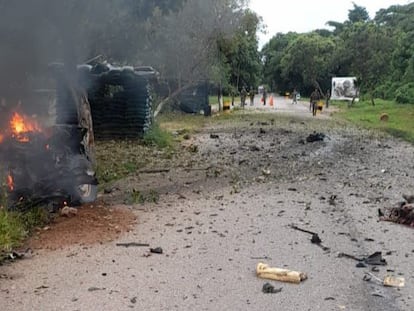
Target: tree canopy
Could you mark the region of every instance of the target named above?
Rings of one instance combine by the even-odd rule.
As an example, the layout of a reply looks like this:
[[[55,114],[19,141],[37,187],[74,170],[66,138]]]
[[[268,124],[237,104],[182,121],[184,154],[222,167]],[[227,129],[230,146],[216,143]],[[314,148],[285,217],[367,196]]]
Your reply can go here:
[[[332,29],[328,31],[315,30],[309,33],[300,34],[296,33],[282,34],[277,34],[263,47],[262,54],[264,67],[263,72],[266,83],[276,90],[284,92],[291,90],[295,87],[305,93],[309,93],[313,87],[320,86],[323,91],[330,87],[330,79],[335,76],[356,76],[360,83],[361,95],[373,98],[377,97],[396,100],[403,103],[414,102],[414,3],[403,5],[395,5],[377,12],[375,18],[370,19],[366,9],[353,3],[353,8],[349,10],[348,19],[342,23],[328,20],[327,24]]]

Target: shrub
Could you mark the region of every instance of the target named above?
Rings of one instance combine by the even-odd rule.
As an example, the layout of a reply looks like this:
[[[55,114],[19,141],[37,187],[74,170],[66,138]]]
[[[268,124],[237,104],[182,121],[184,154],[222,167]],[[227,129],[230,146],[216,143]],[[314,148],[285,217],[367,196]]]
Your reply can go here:
[[[396,90],[396,94],[395,99],[397,103],[404,104],[414,104],[414,83],[412,82],[403,85]]]
[[[154,123],[148,131],[144,134],[143,141],[144,144],[150,146],[157,146],[161,148],[172,147],[173,141],[173,136],[168,132],[160,128],[158,124]]]

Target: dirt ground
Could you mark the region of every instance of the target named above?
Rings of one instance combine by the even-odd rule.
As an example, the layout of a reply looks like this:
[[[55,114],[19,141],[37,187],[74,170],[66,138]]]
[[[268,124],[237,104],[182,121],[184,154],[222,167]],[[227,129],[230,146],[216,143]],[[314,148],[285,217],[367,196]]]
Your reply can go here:
[[[140,172],[115,183],[100,196],[99,203],[81,209],[75,217],[61,219],[36,235],[29,244],[35,251],[33,257],[0,267],[0,310],[268,310],[414,310],[414,245],[412,241],[413,228],[379,220],[377,209],[396,205],[402,198],[402,194],[414,192],[414,147],[386,136],[355,128],[329,118],[330,110],[312,118],[306,102],[293,105],[281,98],[276,98],[274,107],[261,107],[259,103],[227,118],[213,119],[206,127],[183,142],[179,150],[170,159],[158,158],[155,168],[170,168],[162,173]],[[299,285],[259,279],[254,273],[258,262],[308,273],[308,279]],[[388,265],[357,267],[357,261],[338,255],[344,253],[359,257],[365,257],[379,250]],[[383,287],[372,275],[381,279],[386,275],[405,277],[405,288]],[[132,203],[125,200],[135,188],[145,195],[156,193],[160,196],[152,202]],[[318,234],[325,249],[310,242],[311,234],[292,229],[291,224]],[[273,294],[263,294],[262,288],[267,281],[281,292]],[[326,134],[323,141],[307,142],[307,137],[315,132]],[[146,243],[150,246],[126,246],[121,243]],[[162,247],[163,254],[152,253],[149,248]]]

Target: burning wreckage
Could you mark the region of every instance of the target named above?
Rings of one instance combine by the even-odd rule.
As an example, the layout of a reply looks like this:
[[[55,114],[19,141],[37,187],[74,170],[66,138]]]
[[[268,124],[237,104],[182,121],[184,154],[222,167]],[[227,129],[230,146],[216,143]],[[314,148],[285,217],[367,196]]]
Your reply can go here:
[[[52,65],[57,87],[52,91],[42,92],[48,94],[44,110],[36,115],[30,115],[24,111],[30,104],[8,102],[7,98],[1,98],[0,117],[0,172],[5,190],[0,195],[2,197],[7,197],[6,204],[9,209],[26,210],[41,204],[46,205],[55,210],[67,204],[73,206],[95,201],[97,194],[97,179],[95,175],[94,136],[101,138],[128,138],[139,137],[148,129],[152,119],[151,108],[151,99],[148,86],[150,78],[154,76],[152,72],[135,70],[129,67],[115,68],[111,66],[99,64],[94,66],[86,65],[78,66],[77,77],[73,82],[64,75],[62,65]]]

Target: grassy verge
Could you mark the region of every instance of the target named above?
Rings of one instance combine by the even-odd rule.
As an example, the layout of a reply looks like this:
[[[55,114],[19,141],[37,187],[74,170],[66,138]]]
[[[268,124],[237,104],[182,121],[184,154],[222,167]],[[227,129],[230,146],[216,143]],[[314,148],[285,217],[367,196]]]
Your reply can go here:
[[[218,97],[216,96],[209,96],[209,103],[210,105],[214,105],[218,103]],[[232,100],[231,96],[223,96],[223,103],[226,102],[230,102],[230,104]],[[239,96],[237,96],[234,98],[234,102],[239,103],[241,102],[241,100]]]
[[[349,108],[345,102],[332,102],[334,106],[339,108],[339,111],[336,116],[347,120],[357,125],[386,132],[394,136],[405,140],[414,143],[414,105],[403,105],[390,101],[376,100],[376,105],[372,106],[371,102],[358,102]],[[388,114],[388,121],[381,121],[380,118],[384,114]]]
[[[104,189],[107,185],[128,176],[136,174],[139,170],[149,166],[156,166],[157,161],[163,159],[172,157],[175,149],[175,138],[171,131],[164,128],[161,122],[155,124],[144,136],[141,140],[124,140],[96,141],[97,175],[100,184],[99,186],[100,190]]]
[[[161,115],[158,120],[160,128],[166,131],[171,133],[175,132],[184,133],[182,132],[191,133],[197,132],[200,128],[204,126],[209,119],[202,115],[197,115],[178,113],[172,113],[165,115]]]
[[[43,207],[38,207],[24,213],[12,212],[2,208],[0,210],[0,262],[1,260],[1,254],[9,251],[21,245],[23,241],[34,228],[44,225],[50,220],[47,212]]]

